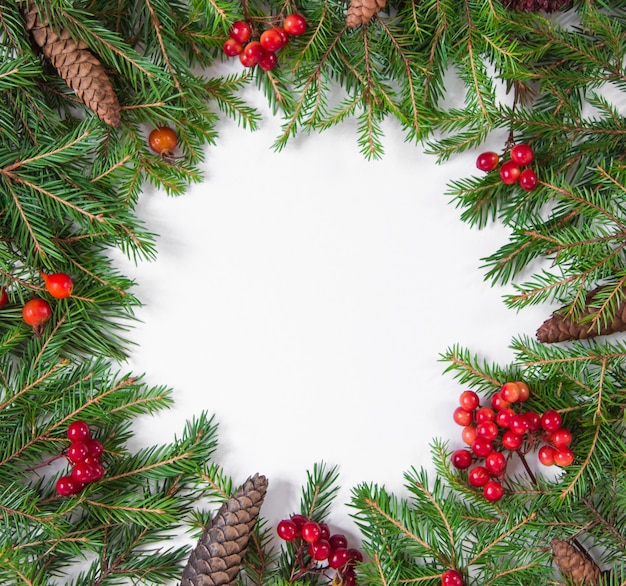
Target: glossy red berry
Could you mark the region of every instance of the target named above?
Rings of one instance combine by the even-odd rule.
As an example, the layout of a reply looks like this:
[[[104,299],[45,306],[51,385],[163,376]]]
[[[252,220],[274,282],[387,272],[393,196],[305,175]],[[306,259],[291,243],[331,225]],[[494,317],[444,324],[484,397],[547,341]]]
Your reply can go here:
[[[490,475],[486,467],[482,466],[476,466],[469,471],[468,476],[468,482],[471,486],[476,487],[481,487],[485,485],[490,479]]]
[[[521,173],[521,170],[518,164],[511,160],[508,160],[501,165],[499,172],[501,180],[506,184],[509,185],[513,184],[517,182]]]
[[[471,390],[465,390],[460,394],[459,399],[459,405],[464,409],[468,411],[472,411],[478,408],[480,402],[479,397],[477,393]]]
[[[2,307],[6,305],[9,301],[8,293],[7,292],[5,288],[2,288],[0,294],[0,307]]]
[[[539,449],[537,454],[538,456],[538,461],[545,466],[552,466],[555,462],[554,457],[555,451],[556,451],[554,447],[548,445],[544,445]]]
[[[66,434],[68,439],[73,442],[78,441],[86,441],[91,439],[90,434],[90,429],[88,425],[85,421],[81,420],[74,421],[68,426]]]
[[[485,466],[492,477],[493,476],[501,476],[505,472],[507,464],[506,458],[503,453],[499,452],[492,452],[485,457]]]
[[[570,466],[573,462],[575,457],[574,453],[570,448],[563,446],[555,449],[554,456],[554,464],[560,467],[565,467]]]
[[[501,441],[504,448],[511,451],[516,451],[522,446],[523,442],[523,437],[520,435],[515,433],[509,429],[503,433]]]
[[[474,418],[474,416],[472,412],[465,409],[459,406],[454,410],[453,415],[453,420],[459,425],[464,427],[471,424]]]
[[[96,479],[97,473],[94,466],[83,461],[75,464],[72,468],[71,477],[78,482],[84,485],[89,483]]]
[[[455,468],[460,469],[467,469],[471,464],[473,460],[472,454],[469,450],[465,449],[458,449],[452,453],[451,458],[451,463]]]
[[[85,442],[79,440],[72,442],[67,451],[67,457],[70,462],[75,463],[79,462],[84,460],[89,453],[88,448]]]
[[[516,412],[510,408],[505,408],[507,409],[502,409],[497,413],[496,418],[496,424],[501,428],[505,429],[509,428],[511,421],[512,417],[516,415]]]
[[[265,51],[259,41],[251,41],[245,45],[243,51],[239,54],[240,62],[246,67],[252,67],[256,65],[259,61],[265,52]]]
[[[289,36],[298,36],[303,35],[307,28],[307,23],[305,19],[302,15],[294,13],[289,15],[284,19],[283,24],[283,28]]]
[[[476,426],[472,425],[469,425],[464,427],[461,433],[461,436],[464,443],[471,446],[471,445],[477,437]]]
[[[506,409],[510,407],[510,403],[504,400],[500,392],[498,391],[491,396],[490,402],[493,409],[497,412]]]
[[[457,570],[450,569],[443,572],[441,576],[441,586],[463,586],[463,580],[461,575]]]
[[[553,432],[560,428],[562,423],[562,419],[560,415],[557,411],[553,410],[548,410],[540,417],[540,424],[543,429],[549,432]]]
[[[528,411],[524,413],[525,418],[527,419],[529,431],[532,432],[539,430],[541,426],[540,423],[540,417],[536,412],[532,411]]]
[[[88,456],[95,458],[100,458],[104,451],[104,448],[101,442],[95,439],[90,439],[85,442],[88,452]]]
[[[78,494],[82,488],[82,484],[70,476],[61,476],[56,482],[55,488],[57,493],[61,496],[70,496]]]
[[[173,153],[178,143],[178,137],[175,131],[171,128],[167,126],[162,126],[156,128],[151,131],[148,137],[148,143],[152,151],[163,156],[168,156]]]
[[[338,569],[343,567],[351,561],[351,557],[349,552],[346,547],[338,547],[333,549],[331,543],[331,553],[328,559],[328,563],[330,567],[334,569]]]
[[[526,434],[529,430],[529,422],[525,415],[520,413],[521,414],[515,414],[511,419],[509,427],[512,432],[518,435],[522,436]]]
[[[511,160],[520,166],[524,166],[528,165],[533,162],[534,158],[534,151],[529,145],[524,143],[520,143],[512,147],[510,154]]]
[[[319,540],[309,543],[308,550],[310,555],[313,560],[320,561],[327,560],[331,552],[331,548],[329,542],[325,539],[319,539]]]
[[[551,440],[555,447],[568,447],[571,443],[573,438],[571,433],[568,429],[560,428],[551,433]]]
[[[278,536],[282,539],[286,541],[291,541],[296,538],[297,530],[297,525],[293,520],[289,519],[284,519],[279,522],[277,526],[277,530]]]
[[[265,71],[269,71],[273,69],[278,65],[278,61],[276,53],[271,51],[265,51],[261,57],[258,62],[259,67]]]
[[[494,152],[488,151],[479,154],[476,160],[476,167],[480,170],[485,172],[489,172],[495,169],[499,163],[500,158],[498,154]]]
[[[490,442],[496,439],[499,433],[498,424],[492,421],[483,421],[477,425],[476,430],[477,437]]]
[[[326,523],[322,522],[319,523],[319,524],[321,532],[320,537],[320,539],[324,540],[328,540],[330,536],[330,531],[329,527]]]
[[[477,424],[484,423],[482,422],[490,421],[495,422],[496,413],[492,408],[488,407],[480,407],[475,413],[475,420]]]
[[[301,538],[302,536],[301,532],[302,526],[310,520],[307,517],[301,514],[294,514],[290,516],[290,520],[294,522],[296,526],[296,533],[295,538]]]
[[[232,57],[239,55],[243,50],[243,44],[233,38],[229,38],[224,42],[223,47],[223,51],[227,56]]]
[[[479,457],[484,457],[490,453],[493,449],[492,442],[478,436],[471,445],[471,449],[474,454]]]
[[[520,396],[520,389],[516,382],[508,382],[503,384],[500,390],[500,394],[503,400],[509,403],[515,403],[519,400]]]
[[[69,297],[72,293],[74,285],[72,278],[68,274],[60,272],[58,273],[48,274],[41,272],[41,275],[44,281],[47,290],[49,294],[58,299],[60,299]]]
[[[332,550],[343,548],[347,549],[348,545],[348,541],[345,535],[337,533],[330,536],[329,541]]]
[[[250,39],[252,35],[252,29],[249,23],[243,20],[239,20],[234,22],[231,26],[229,30],[229,37],[243,44],[247,43]]]
[[[285,46],[285,43],[283,35],[280,31],[275,28],[273,28],[263,31],[260,37],[260,42],[263,47],[266,51],[275,52]]]
[[[503,497],[504,493],[504,489],[499,481],[491,479],[485,484],[483,488],[483,494],[486,500],[490,502],[495,502],[499,500]]]
[[[538,183],[538,178],[535,172],[531,169],[526,169],[521,172],[519,179],[519,184],[522,189],[526,191],[531,191],[537,187]]]
[[[521,381],[516,381],[517,386],[518,385],[520,392],[519,402],[523,402],[527,401],[530,395],[530,390],[528,386],[525,382]]]
[[[52,314],[52,308],[46,300],[39,298],[34,298],[25,303],[22,309],[22,315],[24,322],[35,328],[39,328],[51,318]]]
[[[313,521],[307,521],[301,528],[302,539],[310,543],[317,541],[321,535],[321,529],[318,523]]]

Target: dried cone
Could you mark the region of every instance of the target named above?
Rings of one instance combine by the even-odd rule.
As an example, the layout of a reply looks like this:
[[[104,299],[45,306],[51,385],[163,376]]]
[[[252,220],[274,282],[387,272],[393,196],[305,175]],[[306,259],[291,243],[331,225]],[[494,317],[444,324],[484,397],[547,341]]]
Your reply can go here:
[[[33,3],[28,3],[24,9],[26,29],[31,32],[35,42],[41,49],[44,55],[56,69],[59,75],[75,92],[79,99],[103,121],[116,128],[120,123],[120,105],[111,82],[103,66],[96,56],[90,51],[88,45],[82,40],[74,41],[66,29],[57,32],[51,29],[46,19],[42,17]]]
[[[560,540],[555,538],[551,542],[551,547],[554,561],[566,582],[572,586],[594,586],[599,583],[600,573],[600,569],[588,555],[566,541]]]
[[[367,24],[372,18],[376,14],[386,6],[386,0],[351,0],[349,6],[347,14],[346,25],[350,28],[354,28],[360,25]]]
[[[181,586],[236,586],[239,570],[248,546],[248,542],[265,496],[268,483],[266,477],[255,474],[246,481],[231,498],[224,503],[203,533],[196,547],[192,552],[182,575]]]
[[[540,12],[540,11],[548,13],[555,12],[571,5],[571,0],[501,0],[503,5],[507,8],[525,12]]]
[[[577,320],[573,320],[560,310],[556,312],[538,328],[536,335],[539,342],[550,343],[589,338],[626,331],[626,301],[621,302],[611,322],[600,324],[600,328],[596,322],[580,323],[583,318],[590,316],[597,312],[597,308],[589,307],[594,298],[603,288],[597,288],[586,295],[585,308],[581,311]]]

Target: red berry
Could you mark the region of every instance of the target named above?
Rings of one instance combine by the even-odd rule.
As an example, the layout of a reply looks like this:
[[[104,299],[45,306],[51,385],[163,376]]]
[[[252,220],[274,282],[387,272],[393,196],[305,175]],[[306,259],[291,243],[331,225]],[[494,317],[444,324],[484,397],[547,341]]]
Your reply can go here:
[[[480,487],[485,485],[490,479],[490,475],[486,467],[482,466],[476,466],[469,471],[468,476],[468,482],[471,486],[476,487]]]
[[[519,177],[521,173],[521,170],[518,164],[510,160],[502,164],[499,172],[501,180],[506,184],[509,185],[513,184],[518,181]]]
[[[91,483],[96,478],[97,474],[95,467],[83,461],[75,464],[72,470],[71,477],[75,480],[83,484]]]
[[[93,471],[91,479],[91,482],[96,482],[100,480],[104,475],[104,471],[105,471],[102,465],[98,463],[96,463],[91,465],[91,467]]]
[[[528,144],[522,143],[513,146],[510,152],[510,156],[512,161],[521,166],[525,166],[530,164],[534,159],[534,151]]]
[[[525,415],[526,414],[515,414],[511,418],[509,427],[512,432],[518,435],[522,436],[529,431],[529,422]]]
[[[520,397],[520,389],[516,382],[508,382],[503,384],[500,390],[500,394],[503,400],[509,403],[514,403],[518,401]]]
[[[69,496],[78,494],[82,488],[82,484],[70,476],[61,476],[56,482],[55,488],[57,493],[61,496]]]
[[[22,315],[24,322],[33,327],[38,328],[40,327],[52,317],[52,310],[49,304],[46,300],[39,298],[34,298],[25,303],[22,309]]]
[[[103,446],[101,442],[95,439],[89,439],[86,443],[85,441],[87,447],[89,456],[96,458],[100,458],[104,450]]]
[[[331,543],[331,553],[328,559],[328,563],[330,567],[334,569],[338,569],[343,567],[350,562],[351,558],[349,551],[346,547],[338,547],[334,550]]]
[[[308,550],[311,558],[317,561],[322,561],[328,559],[331,552],[331,548],[329,542],[324,539],[320,539],[314,542],[309,543]]]
[[[297,529],[297,525],[293,520],[289,519],[283,519],[278,523],[277,528],[277,532],[280,538],[286,541],[291,541],[296,538]]]
[[[9,301],[8,294],[5,288],[2,288],[0,294],[0,307],[2,307],[6,305]]]
[[[81,420],[76,420],[69,425],[67,429],[67,437],[71,442],[78,441],[84,441],[90,439],[90,429],[88,425],[85,421]]]
[[[284,47],[283,36],[276,28],[272,28],[264,31],[260,37],[260,42],[263,47],[266,51],[275,52]]]
[[[65,273],[56,273],[48,275],[42,272],[41,275],[44,281],[47,291],[54,297],[58,299],[69,297],[73,291],[74,283],[70,276]]]
[[[503,433],[502,438],[502,446],[506,449],[512,451],[516,451],[522,446],[523,442],[523,437],[520,435],[515,433],[509,429]]]
[[[171,155],[176,147],[178,142],[178,137],[176,133],[172,128],[165,126],[155,128],[151,131],[148,137],[148,143],[150,147],[154,152],[163,156]]]
[[[510,407],[510,403],[504,400],[500,392],[498,391],[492,395],[490,402],[493,409],[498,412],[502,410]]]
[[[532,432],[539,430],[541,426],[540,423],[540,417],[536,412],[532,411],[528,411],[523,414],[528,421],[529,431]]]
[[[462,408],[463,407],[457,407],[453,413],[453,418],[456,423],[461,426],[466,426],[472,423],[474,417],[472,412]]]
[[[477,436],[476,427],[472,425],[467,425],[469,426],[465,426],[461,433],[461,435],[463,442],[470,446],[473,443]]]
[[[573,463],[575,456],[573,451],[569,447],[562,447],[556,448],[554,455],[554,464],[560,467],[565,467],[569,466]]]
[[[478,408],[480,402],[479,397],[475,392],[470,390],[466,390],[461,393],[459,399],[459,405],[464,409],[468,411],[473,411]]]
[[[284,19],[283,23],[283,27],[286,33],[290,36],[298,36],[302,35],[306,31],[307,25],[306,21],[303,16],[294,13],[289,15]]]
[[[329,537],[329,542],[332,550],[343,548],[348,548],[348,541],[345,535],[341,534],[334,534]]]
[[[223,47],[223,51],[227,56],[232,57],[239,55],[243,50],[243,44],[233,38],[229,38],[224,42]]]
[[[469,450],[465,449],[459,449],[452,453],[451,462],[454,467],[458,469],[467,469],[471,465],[473,458],[472,454]]]
[[[498,427],[496,423],[492,421],[485,421],[477,424],[476,430],[477,438],[481,438],[488,441],[494,441],[498,435],[499,431]]]
[[[359,563],[363,561],[363,555],[361,551],[359,549],[355,548],[349,548],[348,551],[350,555],[351,561],[354,564]]]
[[[243,44],[247,43],[250,39],[252,34],[252,29],[249,23],[243,20],[239,20],[234,22],[231,26],[229,30],[229,36],[240,43]]]
[[[342,586],[356,586],[357,580],[356,574],[353,569],[349,568],[343,572],[342,578],[341,582]]]
[[[499,476],[503,474],[506,469],[507,463],[506,458],[503,453],[499,452],[492,452],[485,457],[485,467],[487,469],[491,476]]]
[[[490,480],[483,486],[483,494],[486,500],[490,502],[495,502],[499,500],[503,497],[504,493],[504,489],[501,484],[501,483],[496,480]]]
[[[489,152],[484,152],[478,155],[476,162],[476,167],[480,170],[485,172],[489,172],[495,169],[499,162],[500,158],[498,154],[494,152],[488,151]]]
[[[240,62],[246,67],[252,67],[256,65],[259,61],[263,55],[265,51],[259,41],[252,41],[245,45],[243,51],[239,54]]]
[[[512,417],[516,415],[515,411],[511,408],[507,408],[499,411],[496,416],[496,424],[500,427],[505,429],[509,428],[511,421]]]
[[[519,177],[519,183],[521,188],[526,191],[531,191],[535,189],[538,183],[538,178],[535,172],[531,169],[526,169],[522,171]]]
[[[560,415],[557,411],[553,410],[548,410],[540,417],[540,424],[543,429],[549,432],[553,432],[561,427],[562,419]]]
[[[295,538],[301,538],[302,536],[301,529],[304,524],[310,520],[306,516],[299,514],[294,514],[290,516],[290,520],[296,524],[296,533]]]
[[[530,394],[530,390],[528,386],[525,382],[521,381],[516,381],[517,386],[518,385],[520,392],[519,402],[524,402],[528,400]]]
[[[552,431],[551,440],[555,447],[567,447],[571,444],[572,440],[572,435],[570,431],[564,428],[560,428],[553,432]]]
[[[308,521],[304,523],[301,529],[302,539],[310,543],[314,543],[320,538],[321,534],[321,529],[318,523],[313,521]]]
[[[320,537],[321,540],[328,540],[330,536],[330,530],[327,524],[323,522],[320,522],[319,524],[321,532]]]
[[[492,442],[478,436],[471,445],[471,449],[474,454],[479,457],[484,457],[492,451],[493,447]]]
[[[476,411],[475,415],[475,419],[476,423],[481,423],[486,421],[490,421],[495,422],[495,418],[496,414],[494,410],[488,407],[481,407]]]
[[[441,576],[441,586],[463,586],[463,580],[461,575],[457,570],[450,569],[443,572]]]
[[[259,67],[265,71],[269,71],[273,69],[277,66],[278,62],[276,53],[269,51],[265,51],[261,57],[258,62]]]
[[[71,462],[76,463],[84,460],[88,453],[88,446],[82,441],[79,440],[72,442],[67,451],[67,457]]]
[[[276,26],[272,29],[275,31],[280,35],[282,44],[280,48],[281,48],[288,44],[289,36],[285,30],[282,26]]]
[[[554,457],[555,451],[556,451],[554,447],[547,445],[543,445],[538,451],[538,458],[541,464],[545,466],[551,466],[555,464]]]

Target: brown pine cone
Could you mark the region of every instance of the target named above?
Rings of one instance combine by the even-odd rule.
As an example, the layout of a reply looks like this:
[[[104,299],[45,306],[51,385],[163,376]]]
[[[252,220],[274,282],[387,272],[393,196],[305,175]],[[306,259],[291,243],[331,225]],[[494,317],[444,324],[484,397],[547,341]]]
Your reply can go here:
[[[103,66],[96,56],[90,51],[88,45],[82,40],[74,41],[66,29],[57,32],[52,29],[46,19],[42,17],[33,3],[27,3],[23,10],[26,23],[26,29],[30,31],[35,42],[41,49],[45,57],[52,63],[59,75],[76,94],[80,100],[104,122],[114,127],[120,126],[120,105],[111,82]]]
[[[595,296],[604,288],[600,287],[587,294],[584,307],[575,321],[568,317],[563,308],[556,312],[539,327],[536,333],[538,341],[544,343],[550,343],[591,338],[601,335],[608,335],[614,333],[626,331],[626,302],[622,301],[618,307],[614,317],[609,323],[601,323],[599,328],[597,323],[588,322],[584,324],[580,323],[583,318],[591,316],[597,312],[597,308],[589,307]]]
[[[539,12],[541,11],[549,13],[558,11],[571,5],[571,0],[501,0],[503,5],[508,9],[527,12]]]
[[[349,6],[347,14],[346,25],[350,28],[354,28],[360,25],[367,24],[372,18],[376,14],[386,6],[386,0],[351,0]]]
[[[600,576],[600,569],[588,555],[566,541],[554,538],[551,542],[551,547],[554,561],[566,582],[572,586],[594,586],[598,585]]]
[[[239,570],[247,549],[249,538],[252,532],[267,490],[268,482],[265,477],[255,474],[246,481],[220,508],[201,536],[196,547],[192,552],[182,575],[181,586],[236,586]]]

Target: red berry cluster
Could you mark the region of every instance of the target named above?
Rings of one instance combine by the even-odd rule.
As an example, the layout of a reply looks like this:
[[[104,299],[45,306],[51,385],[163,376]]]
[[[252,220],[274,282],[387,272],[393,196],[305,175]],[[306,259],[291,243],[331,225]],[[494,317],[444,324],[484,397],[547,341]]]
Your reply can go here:
[[[453,569],[450,569],[443,572],[441,576],[441,586],[463,586],[464,583],[461,574],[457,571]]]
[[[359,549],[348,547],[348,541],[345,535],[340,533],[331,533],[327,523],[314,521],[301,514],[293,514],[290,518],[281,520],[277,526],[277,532],[280,538],[289,542],[297,542],[300,553],[306,551],[310,559],[310,563],[301,555],[296,556],[301,562],[299,577],[309,572],[323,573],[329,568],[336,571],[337,577],[333,584],[337,582],[345,586],[353,586],[356,582],[355,565],[364,559]],[[327,565],[319,565],[319,563],[327,561]]]
[[[455,468],[463,470],[468,469],[468,483],[474,487],[482,487],[484,497],[491,502],[499,500],[504,494],[501,480],[505,473],[509,455],[505,451],[522,453],[523,448],[533,446],[538,442],[545,442],[538,452],[539,461],[545,465],[556,464],[564,468],[573,462],[575,456],[568,446],[572,439],[571,433],[563,427],[560,414],[554,410],[547,410],[541,415],[533,411],[523,411],[520,405],[529,399],[529,386],[522,381],[507,382],[491,397],[490,406],[481,406],[479,396],[474,391],[468,390],[461,392],[458,405],[453,414],[454,421],[463,427],[462,439],[470,448],[454,450],[450,461]],[[476,459],[485,459],[482,463],[471,468]]]
[[[538,179],[534,170],[530,168],[521,169],[529,166],[534,160],[534,150],[527,144],[521,143],[512,147],[509,153],[510,159],[506,160],[500,165],[499,172],[500,178],[505,184],[510,185],[518,183],[523,190],[528,191],[532,191],[538,185]],[[500,162],[500,155],[491,151],[480,153],[476,161],[476,165],[478,169],[486,172],[490,172],[497,168]]]
[[[247,21],[241,20],[234,22],[229,30],[229,38],[223,43],[223,53],[231,57],[238,56],[243,67],[253,67],[257,65],[266,72],[273,69],[278,65],[277,52],[287,45],[290,37],[296,37],[304,34],[307,28],[307,22],[302,15],[294,13],[285,17],[281,26],[274,26],[262,32],[259,38],[253,38],[253,28]]]
[[[104,450],[101,442],[91,437],[91,432],[87,423],[81,419],[73,422],[68,426],[66,434],[71,443],[64,454],[72,466],[71,474],[60,477],[56,483],[56,492],[61,496],[67,496],[76,495],[81,492],[85,485],[100,480],[103,476],[105,471],[100,460]]]

